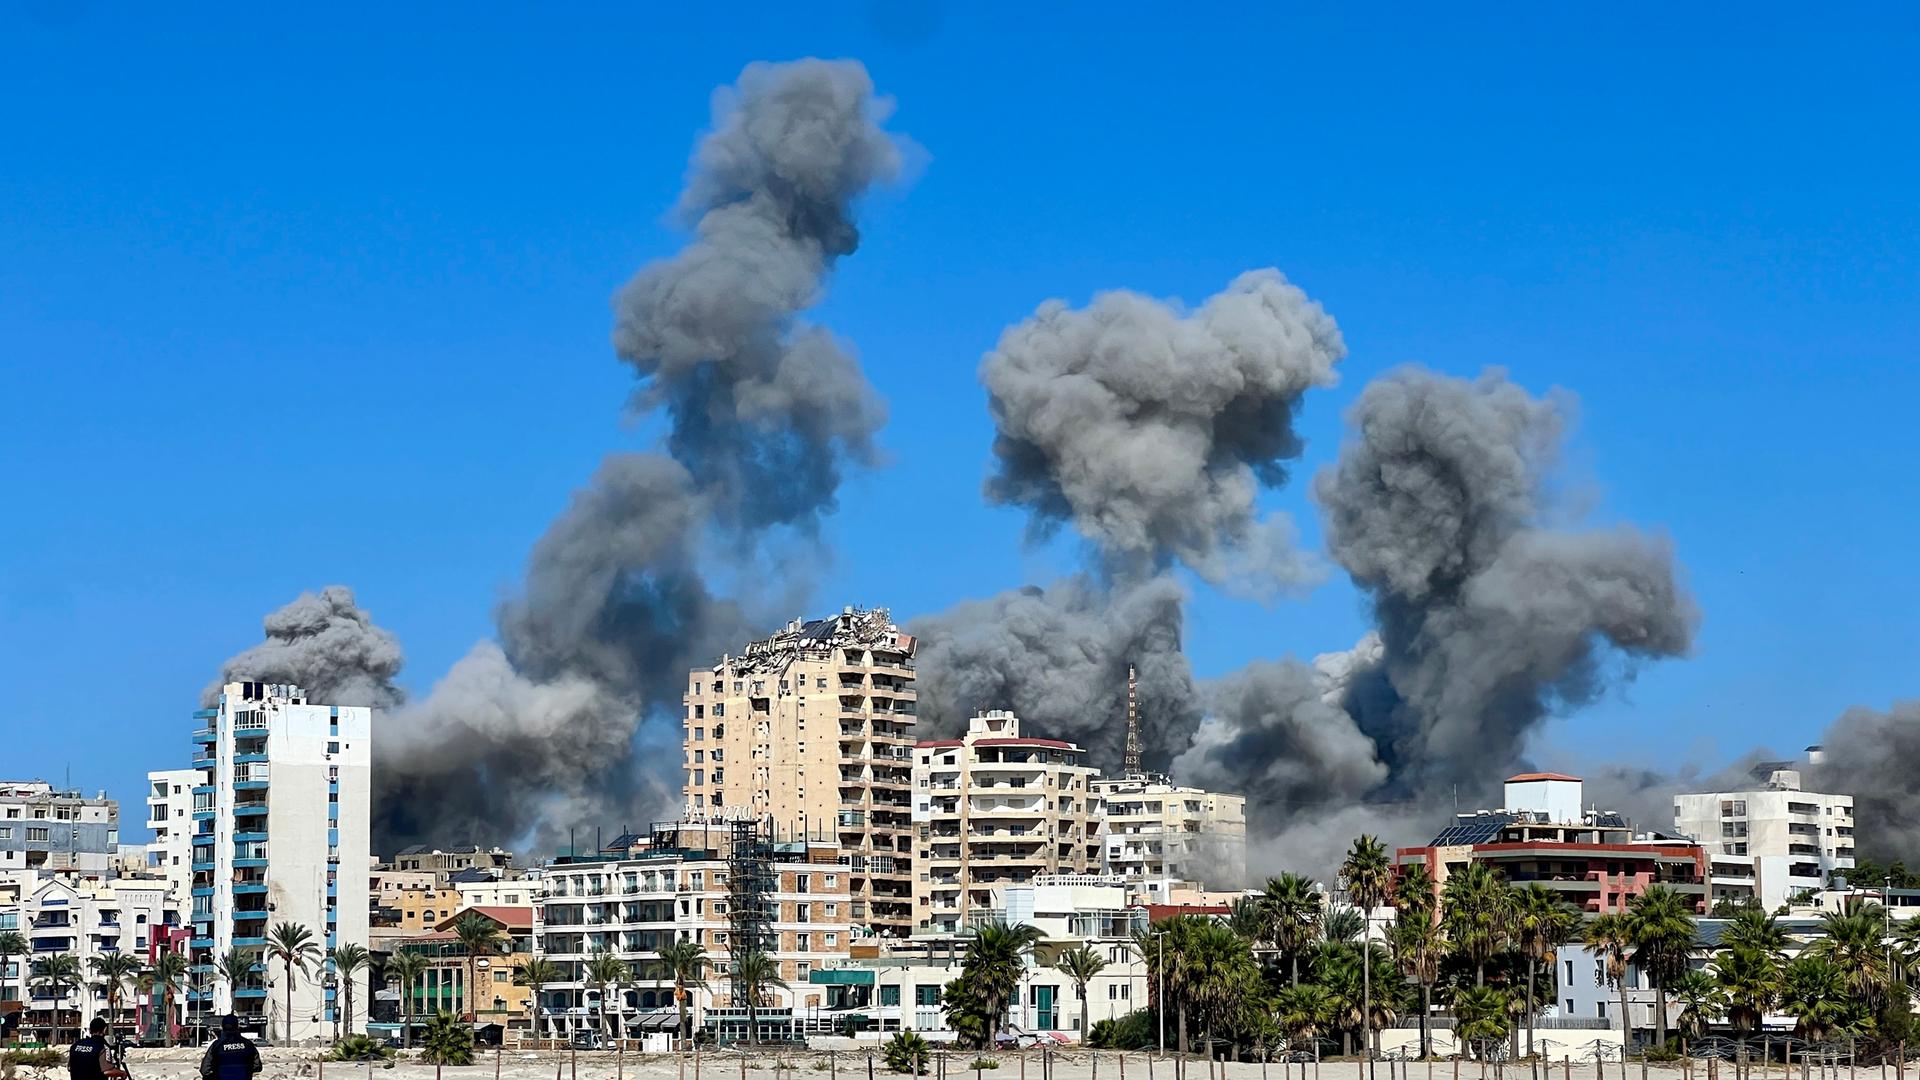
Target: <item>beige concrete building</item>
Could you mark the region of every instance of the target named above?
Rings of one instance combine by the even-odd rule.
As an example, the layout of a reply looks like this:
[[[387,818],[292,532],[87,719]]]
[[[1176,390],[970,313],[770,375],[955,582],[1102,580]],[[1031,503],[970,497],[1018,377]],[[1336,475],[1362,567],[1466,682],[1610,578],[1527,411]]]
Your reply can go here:
[[[584,967],[596,950],[606,949],[628,961],[634,978],[610,990],[607,1010],[616,1031],[627,1035],[671,1031],[675,1016],[672,982],[654,964],[661,946],[676,940],[695,940],[706,948],[710,964],[708,981],[692,994],[691,1019],[697,1025],[744,1030],[744,1003],[733,1001],[729,975],[733,956],[747,947],[736,936],[748,933],[777,965],[790,989],[770,990],[759,1011],[763,1036],[789,1033],[831,1034],[831,1027],[807,1027],[806,1020],[825,1006],[825,990],[811,984],[810,973],[846,960],[855,931],[850,866],[832,839],[766,841],[758,863],[736,857],[732,825],[691,822],[656,825],[646,841],[620,845],[598,858],[583,856],[551,864],[544,873],[544,895],[536,909],[537,951],[562,967],[568,977],[543,989],[540,1031],[554,1037],[599,1026],[601,989],[584,978]]]
[[[994,889],[1031,883],[1038,875],[1099,872],[1102,854],[1097,799],[1090,787],[1098,771],[1086,764],[1084,750],[1069,742],[1021,736],[1019,718],[1006,711],[991,711],[971,719],[963,739],[919,743],[914,751],[914,822],[920,845],[914,895],[916,929],[955,933],[975,909],[992,909]]]
[[[1183,888],[1216,891],[1237,890],[1245,886],[1246,858],[1245,797],[1177,786],[1165,776],[1143,775],[1094,780],[1092,789],[1103,810],[1103,865],[1105,873],[1122,878],[1141,902],[1165,902],[1174,890]]]
[[[1824,889],[1832,873],[1850,871],[1855,865],[1853,796],[1806,791],[1802,785],[1802,766],[1794,761],[1763,762],[1751,771],[1754,783],[1739,790],[1681,794],[1674,798],[1675,830],[1700,842],[1709,853],[1712,901],[1755,902],[1772,912],[1799,895]],[[1807,766],[1819,764],[1819,747],[1809,747]]]
[[[690,675],[685,702],[686,811],[690,817],[712,820],[747,819],[770,821],[778,834],[832,839],[850,861],[852,921],[881,934],[905,936],[913,925],[910,793],[915,704],[914,639],[893,624],[887,611],[848,608],[832,618],[790,623],[777,633]]]

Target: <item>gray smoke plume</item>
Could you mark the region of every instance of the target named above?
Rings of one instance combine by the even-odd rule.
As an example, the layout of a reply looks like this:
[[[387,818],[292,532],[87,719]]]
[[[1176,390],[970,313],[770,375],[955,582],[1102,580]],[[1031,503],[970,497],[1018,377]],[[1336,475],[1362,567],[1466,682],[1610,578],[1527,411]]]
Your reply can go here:
[[[1261,487],[1284,484],[1287,463],[1303,450],[1293,424],[1302,397],[1311,387],[1331,385],[1346,348],[1332,317],[1274,269],[1245,273],[1190,314],[1155,299],[1124,291],[1104,293],[1082,310],[1049,300],[1030,318],[1008,329],[980,366],[996,428],[996,471],[985,484],[989,501],[1028,507],[1036,537],[1068,522],[1097,549],[1110,575],[1135,581],[1178,560],[1210,582],[1261,596],[1312,577],[1312,565],[1295,547],[1291,525],[1281,516],[1259,519],[1255,500]]]
[[[1564,399],[1535,399],[1494,370],[1471,382],[1408,367],[1371,383],[1346,418],[1353,435],[1335,464],[1315,480],[1331,553],[1370,598],[1378,627],[1378,660],[1342,663],[1338,679],[1323,671],[1318,686],[1296,666],[1281,681],[1264,665],[1212,687],[1215,726],[1180,764],[1219,785],[1261,793],[1249,814],[1273,829],[1289,806],[1362,804],[1404,808],[1442,804],[1450,792],[1483,793],[1521,759],[1527,739],[1548,716],[1590,702],[1607,687],[1613,657],[1627,662],[1686,653],[1698,618],[1665,541],[1624,528],[1580,533],[1552,528],[1551,485],[1565,423]],[[1270,764],[1245,748],[1306,745],[1316,756],[1312,776],[1273,775]],[[1240,689],[1261,679],[1278,683],[1250,710]]]
[[[398,639],[373,623],[369,614],[358,606],[352,590],[335,584],[315,593],[305,592],[285,606],[267,615],[263,623],[266,639],[224,662],[220,677],[202,692],[202,704],[208,708],[216,704],[223,684],[238,680],[290,683],[306,689],[313,701],[329,704],[389,708],[404,700],[404,693],[394,682],[405,661]]]
[[[869,187],[895,174],[900,153],[880,124],[889,110],[856,62],[807,61],[750,65],[732,90],[716,95],[714,125],[697,149],[678,211],[695,233],[683,251],[642,270],[616,297],[615,348],[643,379],[634,407],[668,415],[667,455],[611,454],[534,547],[522,589],[495,612],[500,641],[479,643],[418,703],[379,719],[375,840],[381,847],[415,841],[552,843],[572,825],[637,824],[679,808],[678,714],[688,670],[754,634],[740,602],[713,596],[698,564],[703,541],[721,533],[736,558],[750,559],[770,526],[789,525],[806,535],[829,510],[845,467],[869,461],[884,409],[851,357],[825,330],[801,324],[798,313],[817,302],[834,261],[857,246],[852,206]]]
[[[733,89],[715,96],[716,127],[700,144],[677,212],[695,229],[695,240],[676,255],[644,268],[616,297],[614,347],[645,381],[636,402],[644,410],[665,407],[673,422],[667,445],[724,520],[750,528],[779,523],[810,525],[833,508],[843,461],[868,462],[886,411],[853,359],[826,330],[798,325],[797,313],[815,303],[835,260],[858,246],[852,203],[898,171],[901,152],[880,125],[889,111],[859,63],[804,60],[792,64],[751,64]]]
[[[1198,722],[1191,672],[1181,647],[1183,590],[1165,576],[1110,589],[1083,577],[1068,578],[1045,590],[1029,588],[962,603],[945,612],[912,620],[908,627],[920,641],[917,663],[921,726],[925,737],[955,736],[965,730],[968,717],[986,709],[1012,709],[1028,734],[1077,742],[1088,751],[1091,762],[1116,770],[1123,756],[1127,665],[1136,666],[1147,767],[1161,769]]]
[[[1811,771],[1810,779],[1818,790],[1855,794],[1856,834],[1859,854],[1885,861],[1903,859],[1911,866],[1920,861],[1920,800],[1914,799],[1913,766],[1920,758],[1920,699],[1897,702],[1885,712],[1854,706],[1830,725],[1821,742],[1823,761]]]

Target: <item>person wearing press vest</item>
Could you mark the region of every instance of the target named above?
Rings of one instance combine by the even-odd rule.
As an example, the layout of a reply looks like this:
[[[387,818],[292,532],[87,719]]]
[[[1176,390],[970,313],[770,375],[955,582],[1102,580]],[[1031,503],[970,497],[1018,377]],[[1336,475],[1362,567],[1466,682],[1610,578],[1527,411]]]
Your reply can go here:
[[[89,1034],[78,1041],[69,1049],[69,1069],[71,1080],[108,1080],[109,1046],[105,1036],[108,1026],[104,1018],[94,1017],[89,1028]]]
[[[200,1074],[202,1080],[249,1080],[262,1069],[261,1057],[256,1046],[241,1034],[237,1016],[229,1014],[222,1018],[220,1035],[209,1045],[201,1061]]]

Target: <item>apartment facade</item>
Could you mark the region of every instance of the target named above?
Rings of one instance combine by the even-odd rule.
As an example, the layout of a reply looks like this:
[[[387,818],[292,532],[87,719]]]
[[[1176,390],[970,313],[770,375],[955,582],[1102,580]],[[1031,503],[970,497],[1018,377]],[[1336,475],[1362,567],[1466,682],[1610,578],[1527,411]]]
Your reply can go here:
[[[16,927],[27,941],[28,955],[17,959],[29,965],[34,958],[65,954],[79,961],[84,984],[57,994],[45,986],[30,986],[22,997],[24,1009],[19,1030],[47,1042],[57,1026],[69,1036],[94,1015],[105,1015],[108,1003],[107,991],[90,972],[95,957],[119,953],[150,961],[154,942],[178,925],[178,915],[169,901],[167,882],[157,879],[92,880],[63,875],[46,877],[20,889],[9,910],[0,907],[0,927]],[[142,1001],[130,984],[117,990],[122,1016],[132,1017]]]
[[[745,1003],[734,1001],[728,977],[741,924],[734,914],[743,894],[733,879],[745,863],[736,856],[731,823],[687,822],[656,826],[647,845],[551,864],[542,875],[544,895],[535,909],[536,950],[568,972],[568,979],[545,987],[539,1009],[542,1037],[565,1037],[571,1032],[599,1027],[601,989],[586,980],[584,968],[594,952],[606,948],[628,962],[633,980],[615,989],[607,1008],[617,1031],[630,1037],[672,1030],[676,1016],[672,982],[653,965],[663,944],[691,939],[705,946],[711,964],[706,986],[693,991],[690,1009],[695,1025],[739,1019]],[[760,1010],[763,1024],[785,1024],[822,1008],[826,994],[808,983],[811,972],[846,959],[855,930],[851,866],[833,840],[766,841],[764,857],[752,872],[764,877],[754,893],[763,916],[753,931],[791,989],[775,990]]]
[[[1104,873],[1125,879],[1136,896],[1163,899],[1178,887],[1224,891],[1244,888],[1246,873],[1246,825],[1244,796],[1178,786],[1162,775],[1134,775],[1092,781],[1092,792],[1104,815],[1102,860]]]
[[[41,874],[65,870],[81,876],[111,877],[119,856],[119,804],[102,793],[91,798],[80,792],[61,789],[41,780],[25,781],[0,781],[0,876],[28,884]]]
[[[445,850],[419,845],[401,850],[388,865],[393,870],[403,872],[432,872],[441,884],[449,884],[455,875],[465,871],[480,870],[504,873],[511,868],[514,857],[513,853],[500,848],[484,848],[474,845],[458,846]]]
[[[530,906],[465,907],[449,913],[434,926],[393,940],[394,950],[422,954],[428,962],[417,983],[401,991],[413,997],[411,1015],[417,1029],[438,1012],[446,1011],[458,1016],[472,1016],[475,1023],[533,1032],[535,1022],[532,989],[514,984],[514,975],[533,955],[534,909]],[[453,927],[468,915],[483,918],[495,925],[506,945],[497,953],[471,958]],[[398,1034],[397,1029],[383,1032],[381,1024],[371,1029],[384,1034]],[[356,995],[356,1013],[365,1003]]]
[[[1674,798],[1674,830],[1699,841],[1709,851],[1712,899],[1758,904],[1772,912],[1800,894],[1824,889],[1832,873],[1848,871],[1855,865],[1853,796],[1804,791],[1801,770],[1792,762],[1766,762],[1752,770],[1755,784],[1746,790],[1681,794]],[[1809,748],[1809,764],[1817,763],[1818,747]]]
[[[368,941],[369,919],[371,708],[312,703],[299,687],[246,681],[225,684],[217,706],[196,711],[194,764],[200,775],[193,791],[191,945],[196,974],[211,975],[216,958],[230,950],[264,950],[270,924],[295,923],[307,928],[322,951],[346,942]],[[270,1018],[277,1037],[286,994],[274,991],[281,973],[262,963],[252,984],[236,988],[217,978],[206,995],[216,1013],[235,1012],[249,1031],[263,1033]],[[292,1003],[292,1037],[299,1041],[330,1034],[337,992],[327,975],[297,980]],[[369,1000],[361,986],[355,999]]]
[[[1455,822],[1425,846],[1397,849],[1398,865],[1424,864],[1433,880],[1437,899],[1449,875],[1475,862],[1496,867],[1509,882],[1520,885],[1537,882],[1560,893],[1572,906],[1591,914],[1620,912],[1651,884],[1663,884],[1692,901],[1698,913],[1707,913],[1707,854],[1699,844],[1681,837],[1639,833],[1618,813],[1583,808],[1581,779],[1558,773],[1528,773],[1508,778],[1503,808],[1456,815]]]
[[[179,908],[183,925],[190,907],[193,819],[193,789],[201,783],[201,774],[199,770],[184,769],[148,772],[147,824],[154,838],[147,848],[146,870],[150,873],[164,878],[169,884],[173,901]]]
[[[967,923],[971,911],[992,907],[994,889],[1027,884],[1042,875],[1098,873],[1102,858],[1099,803],[1092,786],[1098,771],[1085,763],[1085,752],[1073,743],[1023,735],[1018,717],[996,709],[972,718],[961,739],[920,742],[913,751],[913,820],[920,845],[914,891],[917,929],[952,934]]]
[[[769,638],[749,643],[743,653],[690,673],[685,701],[685,811],[693,818],[768,820],[782,833],[831,839],[850,860],[853,922],[881,935],[904,936],[913,928],[913,852],[910,817],[912,750],[916,717],[914,639],[893,623],[886,609],[845,609],[836,617],[791,623]]]

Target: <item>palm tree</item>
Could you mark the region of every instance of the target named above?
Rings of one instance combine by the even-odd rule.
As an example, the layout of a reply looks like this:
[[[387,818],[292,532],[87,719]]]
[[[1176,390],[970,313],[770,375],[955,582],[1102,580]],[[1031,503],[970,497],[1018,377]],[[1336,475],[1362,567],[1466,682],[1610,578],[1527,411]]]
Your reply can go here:
[[[1677,1020],[1683,1056],[1686,1051],[1687,1042],[1700,1036],[1711,1022],[1727,1012],[1728,998],[1716,980],[1705,972],[1690,968],[1673,981],[1672,989],[1676,1000],[1682,1008]]]
[[[1554,891],[1536,881],[1515,892],[1515,927],[1517,944],[1526,958],[1527,972],[1525,1007],[1527,1022],[1527,1051],[1530,1056],[1535,1052],[1536,1017],[1536,979],[1541,964],[1551,966],[1559,948],[1573,939],[1579,928],[1580,915]]]
[[[1843,974],[1850,994],[1870,1009],[1877,1009],[1890,974],[1886,964],[1886,945],[1884,937],[1887,921],[1885,909],[1877,904],[1849,904],[1842,912],[1825,912],[1821,914],[1823,936],[1807,948],[1807,953],[1825,959]]]
[[[1106,967],[1106,962],[1096,953],[1083,945],[1077,948],[1064,951],[1056,958],[1053,965],[1074,983],[1080,1003],[1080,1028],[1082,1041],[1086,1039],[1089,1032],[1088,1019],[1089,1006],[1086,986]]]
[[[236,993],[242,989],[248,988],[251,983],[254,970],[259,961],[256,951],[251,949],[237,949],[228,951],[221,956],[216,966],[218,976],[228,982],[230,991]]]
[[[403,1024],[403,1049],[410,1046],[414,1011],[418,984],[430,965],[430,959],[423,954],[403,949],[389,955],[382,968],[382,974],[389,983],[397,983],[400,995]]]
[[[1693,912],[1693,902],[1667,886],[1654,884],[1631,901],[1626,917],[1628,931],[1634,943],[1634,960],[1656,989],[1656,1022],[1657,1046],[1665,1047],[1667,1029],[1667,991],[1669,984],[1688,968],[1688,961],[1697,947],[1697,932]]]
[[[1828,960],[1812,955],[1803,955],[1787,965],[1782,975],[1780,1006],[1781,1011],[1796,1018],[1795,1036],[1813,1042],[1824,1041],[1847,1014],[1848,999],[1846,974]]]
[[[1737,1035],[1744,1037],[1758,1031],[1764,1013],[1774,1005],[1780,990],[1779,965],[1772,954],[1752,945],[1740,945],[1721,951],[1714,961],[1714,976],[1726,995],[1728,1016]]]
[[[691,989],[704,986],[709,959],[703,946],[696,940],[688,938],[674,941],[659,950],[659,962],[674,983],[674,994],[677,1010],[676,1036],[680,1039],[692,1038],[688,1027],[688,1000]]]
[[[506,935],[496,921],[478,912],[469,912],[455,922],[453,930],[467,957],[467,1020],[477,1020],[478,1003],[481,997],[478,984],[478,965],[481,957],[495,955],[505,947]]]
[[[1780,927],[1775,916],[1757,907],[1744,907],[1736,914],[1722,930],[1720,945],[1722,949],[1749,948],[1771,957],[1777,962],[1783,958],[1788,942],[1786,931]]]
[[[1346,907],[1327,912],[1320,924],[1321,940],[1326,943],[1352,945],[1360,941],[1367,930],[1366,920],[1356,908]]]
[[[1297,1040],[1311,1041],[1317,1039],[1320,1030],[1335,1022],[1338,1006],[1336,998],[1326,987],[1313,983],[1294,985],[1280,989],[1275,998],[1275,1015],[1277,1021],[1292,1043]]]
[[[1507,947],[1511,931],[1512,891],[1498,871],[1483,863],[1469,863],[1465,868],[1448,876],[1442,892],[1442,918],[1448,939],[1453,943],[1455,950],[1475,967],[1475,986],[1484,986],[1486,966]]]
[[[513,973],[514,985],[531,988],[533,1001],[532,1034],[537,1039],[540,1035],[540,1014],[542,991],[547,984],[565,979],[565,972],[559,965],[544,957],[533,957]],[[664,949],[662,954],[663,960],[667,954]]]
[[[631,976],[631,970],[625,962],[611,951],[603,947],[594,951],[587,962],[585,969],[586,980],[600,989],[601,1028],[604,1034],[611,1036],[612,1032],[608,1017],[609,990],[628,980]]]
[[[1268,912],[1264,904],[1255,896],[1243,895],[1235,899],[1230,906],[1226,924],[1238,935],[1251,944],[1260,944],[1266,942],[1268,935]]]
[[[142,966],[135,956],[117,952],[97,954],[89,960],[89,966],[99,979],[106,996],[109,1021],[117,1024],[119,1000],[129,981],[140,972]]]
[[[1483,1059],[1488,1045],[1503,1037],[1508,1031],[1509,1002],[1506,994],[1494,987],[1476,986],[1459,990],[1455,996],[1456,1036],[1463,1046],[1477,1046]]]
[[[1431,1055],[1430,1024],[1433,986],[1439,976],[1439,967],[1446,950],[1446,944],[1439,925],[1432,917],[1430,912],[1401,906],[1389,938],[1394,959],[1403,974],[1420,987],[1420,1057],[1425,1058]]]
[[[344,1002],[345,1031],[351,1035],[354,1013],[355,985],[359,973],[368,967],[371,961],[370,954],[365,947],[356,943],[349,943],[331,950],[327,957],[342,987]]]
[[[1631,930],[1626,915],[1617,913],[1599,915],[1587,923],[1584,929],[1585,950],[1602,960],[1608,980],[1619,989],[1620,1020],[1624,1046],[1630,1044],[1631,1028],[1627,1007],[1626,977],[1629,956],[1634,946]]]
[[[172,1045],[173,1035],[173,1007],[175,990],[182,985],[190,973],[191,962],[185,953],[168,950],[161,953],[156,960],[150,972],[152,989],[156,989],[162,994],[162,1032],[167,1045]]]
[[[23,957],[28,953],[29,945],[25,937],[16,931],[0,931],[0,998],[4,998],[6,979],[14,957]],[[20,997],[23,1001],[26,997],[26,971],[22,970],[15,973],[21,986]]]
[[[68,993],[84,985],[81,964],[75,956],[63,953],[34,959],[30,966],[29,983],[46,991],[54,998],[53,1041],[58,1044],[60,1032],[59,1022],[60,1006]]]
[[[1266,908],[1269,939],[1274,948],[1289,960],[1291,986],[1299,986],[1299,959],[1315,939],[1323,910],[1323,897],[1311,880],[1298,874],[1284,873],[1269,879],[1259,899]]]
[[[1195,927],[1184,945],[1186,966],[1185,989],[1199,1011],[1206,1051],[1211,1057],[1215,1030],[1230,1029],[1236,1007],[1241,1000],[1259,992],[1260,970],[1247,943],[1228,927],[1216,922],[1206,921]]]
[[[286,1045],[292,1045],[292,1002],[296,971],[303,975],[310,973],[311,966],[319,962],[322,951],[309,930],[301,924],[282,922],[273,926],[268,936],[268,954],[271,959],[282,963],[285,982],[286,1015],[284,1028]]]
[[[734,978],[742,988],[748,1017],[749,1042],[758,1042],[757,1009],[760,1000],[768,989],[788,989],[788,985],[780,975],[778,963],[765,952],[756,949],[738,956],[734,960]],[[988,1029],[990,1036],[998,1019],[997,1012],[988,1018]],[[1000,1007],[1004,1011],[1004,998]]]
[[[1376,835],[1364,834],[1354,840],[1341,866],[1340,873],[1345,882],[1350,900],[1362,913],[1364,924],[1362,936],[1362,1011],[1365,1016],[1372,1015],[1371,974],[1371,931],[1372,911],[1387,902],[1393,895],[1392,870],[1385,845]],[[1376,1048],[1369,1038],[1365,1048],[1370,1056]]]

